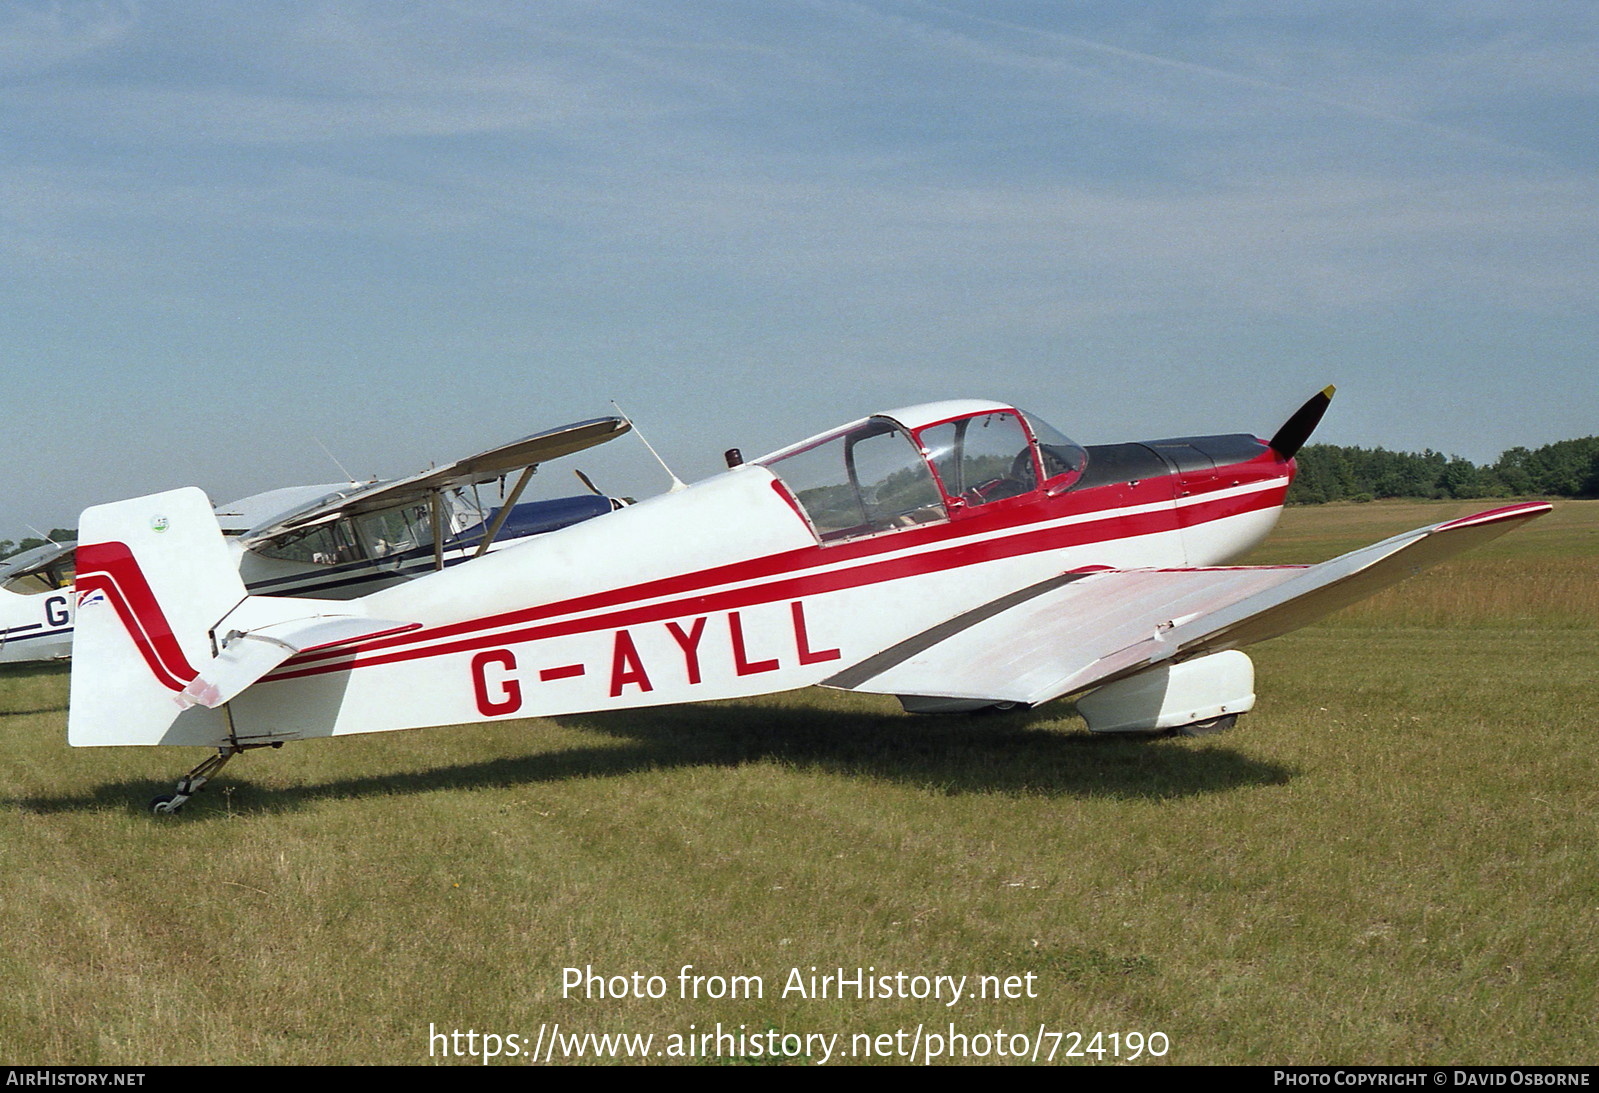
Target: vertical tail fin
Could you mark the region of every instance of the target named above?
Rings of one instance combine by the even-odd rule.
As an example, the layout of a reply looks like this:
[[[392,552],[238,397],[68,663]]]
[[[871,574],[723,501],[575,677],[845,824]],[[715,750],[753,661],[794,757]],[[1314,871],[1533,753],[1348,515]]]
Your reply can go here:
[[[175,698],[213,656],[211,629],[247,595],[236,565],[204,492],[189,488],[88,508],[81,517],[77,558],[77,610],[68,735],[73,746],[152,744],[218,744],[228,736],[225,713],[208,709],[187,709]]]

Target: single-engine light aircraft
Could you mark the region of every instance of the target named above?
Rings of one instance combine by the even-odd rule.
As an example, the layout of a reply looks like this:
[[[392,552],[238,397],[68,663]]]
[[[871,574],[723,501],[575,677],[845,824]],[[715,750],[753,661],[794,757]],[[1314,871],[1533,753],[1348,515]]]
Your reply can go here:
[[[247,592],[261,595],[349,599],[454,565],[521,540],[611,512],[623,504],[591,487],[589,494],[517,503],[539,464],[612,440],[632,428],[624,417],[604,417],[548,430],[404,479],[369,483],[352,482],[278,489],[216,507],[216,517]],[[74,543],[44,545],[0,563],[0,663],[67,658],[72,655],[74,623]],[[477,487],[520,471],[512,490],[498,506],[480,498]]]
[[[913,712],[965,711],[998,704],[1033,705],[1073,693],[1090,729],[1101,732],[1215,731],[1254,706],[1253,666],[1241,647],[1291,630],[1550,510],[1549,504],[1519,504],[1418,529],[1314,566],[1227,566],[1270,532],[1284,502],[1298,451],[1331,400],[1330,387],[1308,401],[1269,441],[1237,433],[1082,447],[1031,414],[1000,402],[950,401],[875,414],[770,454],[693,485],[508,547],[475,562],[342,602],[249,594],[203,493],[184,489],[92,508],[82,515],[78,564],[78,626],[68,728],[73,746],[188,744],[216,749],[151,806],[172,813],[239,752],[317,737],[746,696],[814,685],[896,695]]]

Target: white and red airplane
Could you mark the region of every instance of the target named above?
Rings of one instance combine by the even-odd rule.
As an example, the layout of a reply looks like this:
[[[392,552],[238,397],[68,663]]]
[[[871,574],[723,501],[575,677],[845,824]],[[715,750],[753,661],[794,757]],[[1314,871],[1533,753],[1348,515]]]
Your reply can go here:
[[[343,602],[249,595],[201,491],[180,490],[87,509],[81,520],[69,739],[74,746],[175,744],[216,749],[151,808],[174,812],[236,753],[299,739],[747,696],[815,685],[897,695],[909,711],[930,712],[1035,704],[1073,693],[1090,729],[1105,732],[1215,731],[1254,706],[1253,667],[1239,647],[1297,627],[1550,510],[1549,504],[1519,504],[1416,530],[1314,566],[1227,567],[1273,528],[1294,471],[1293,457],[1327,408],[1331,387],[1309,400],[1269,441],[1234,433],[1082,448],[1027,412],[989,401],[949,401],[873,415],[676,491],[513,545],[469,564]]]

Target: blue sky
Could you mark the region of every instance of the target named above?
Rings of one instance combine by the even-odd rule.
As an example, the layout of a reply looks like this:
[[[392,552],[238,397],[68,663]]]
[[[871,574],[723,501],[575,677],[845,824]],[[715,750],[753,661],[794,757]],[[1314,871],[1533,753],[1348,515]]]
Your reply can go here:
[[[947,397],[991,397],[1026,405],[1085,443],[1223,430],[1269,433],[1309,394],[1331,381],[1341,389],[1317,439],[1492,459],[1503,449],[1599,432],[1594,376],[1599,309],[1599,5],[1580,2],[1057,2],[969,0],[320,3],[10,2],[0,7],[0,345],[10,395],[2,538],[73,521],[83,505],[194,483],[218,499],[339,476],[323,445],[358,475],[398,476],[621,403],[686,479],[713,473],[729,445],[753,455],[876,409]],[[634,442],[574,460],[615,492],[655,493],[666,483]],[[541,476],[546,495],[576,484],[560,465]]]

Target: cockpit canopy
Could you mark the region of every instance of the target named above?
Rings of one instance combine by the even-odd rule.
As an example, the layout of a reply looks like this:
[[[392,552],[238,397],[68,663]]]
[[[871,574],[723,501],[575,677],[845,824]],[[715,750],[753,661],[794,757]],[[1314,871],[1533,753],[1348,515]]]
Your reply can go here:
[[[759,461],[777,475],[806,514],[820,540],[829,542],[961,517],[993,505],[1033,496],[1045,488],[1057,493],[1070,488],[1088,460],[1084,449],[1033,415],[995,404],[992,408],[943,417],[912,411],[874,416]]]

